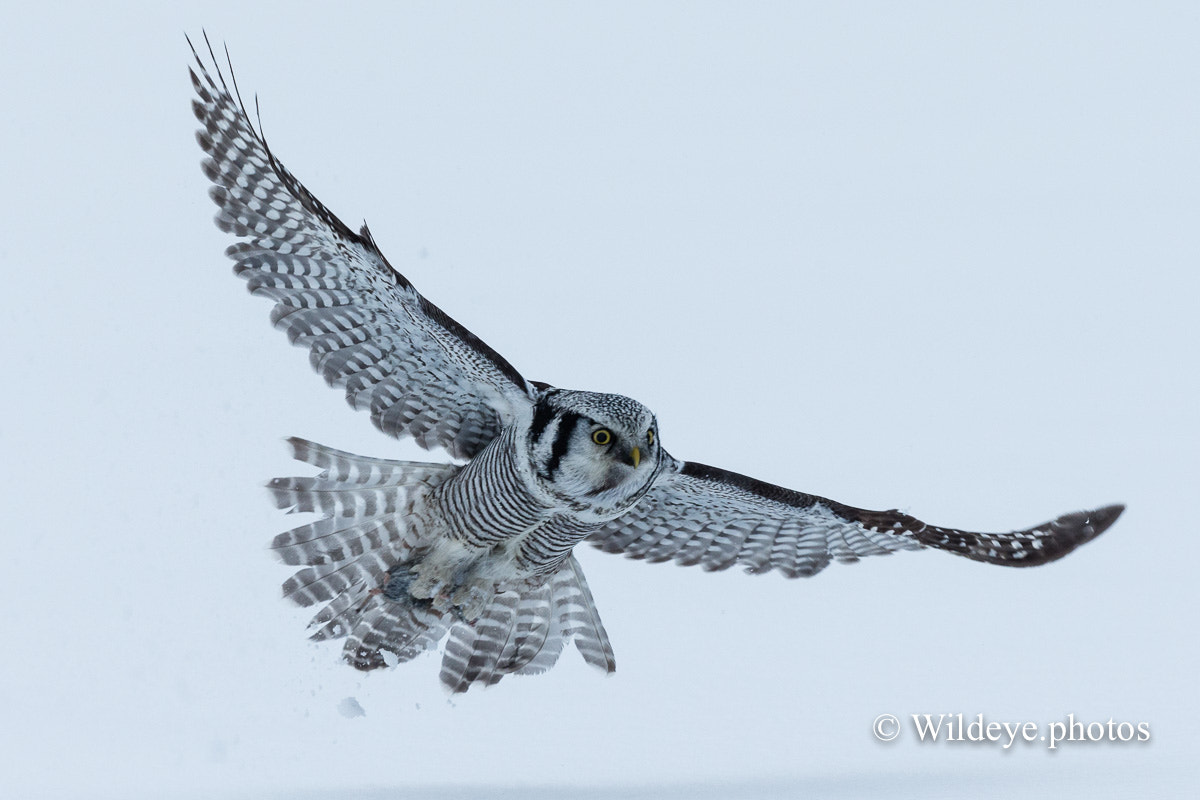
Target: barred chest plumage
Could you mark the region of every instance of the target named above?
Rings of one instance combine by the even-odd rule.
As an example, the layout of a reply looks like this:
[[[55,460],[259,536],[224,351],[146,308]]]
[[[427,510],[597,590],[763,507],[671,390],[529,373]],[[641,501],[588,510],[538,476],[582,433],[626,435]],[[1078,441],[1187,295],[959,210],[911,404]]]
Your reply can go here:
[[[539,489],[515,429],[508,429],[448,480],[433,489],[414,511],[431,546],[408,569],[414,580],[404,586],[412,597],[436,599],[449,596],[452,607],[459,607],[469,619],[472,608],[496,592],[508,589],[522,590],[543,583],[570,555],[573,548],[603,524],[581,521]]]

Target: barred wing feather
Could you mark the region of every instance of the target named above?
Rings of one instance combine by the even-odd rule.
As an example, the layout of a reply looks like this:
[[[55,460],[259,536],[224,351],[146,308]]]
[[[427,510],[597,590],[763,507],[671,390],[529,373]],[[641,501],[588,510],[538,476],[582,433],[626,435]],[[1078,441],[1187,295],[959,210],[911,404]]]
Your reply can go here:
[[[458,458],[473,458],[531,399],[535,390],[505,359],[426,299],[385,260],[365,226],[356,234],[316,199],[275,157],[220,71],[213,56],[215,78],[197,54],[198,71],[191,72],[197,96],[192,108],[202,125],[196,136],[208,157],[202,165],[213,185],[209,193],[219,207],[216,225],[244,240],[226,250],[251,292],[276,302],[270,319],[294,343],[309,348],[311,364],[333,386],[343,388],[352,407],[367,410],[377,428],[395,437],[410,435],[424,448],[442,447]]]
[[[589,538],[600,549],[654,562],[672,560],[682,565],[701,565],[710,572],[740,564],[753,575],[776,569],[789,578],[813,576],[834,560],[845,563],[901,550],[931,547],[979,561],[1008,566],[1033,566],[1056,560],[1106,530],[1124,510],[1120,504],[1086,512],[1076,512],[1025,530],[996,534],[978,533],[929,525],[899,511],[867,511],[817,496],[801,493],[721,469],[700,464],[676,461],[632,511],[609,523]]]

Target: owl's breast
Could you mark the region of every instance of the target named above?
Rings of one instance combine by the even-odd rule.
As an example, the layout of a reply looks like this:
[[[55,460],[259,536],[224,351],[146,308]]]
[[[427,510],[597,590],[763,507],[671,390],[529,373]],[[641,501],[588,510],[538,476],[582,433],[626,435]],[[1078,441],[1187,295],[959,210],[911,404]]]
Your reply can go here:
[[[471,562],[469,569],[477,574],[491,576],[499,583],[548,574],[566,559],[573,547],[597,528],[596,524],[583,521],[537,487],[529,470],[518,464],[513,432],[507,430],[451,478],[430,493],[421,511],[425,529],[434,534],[433,538],[454,541],[459,558]]]

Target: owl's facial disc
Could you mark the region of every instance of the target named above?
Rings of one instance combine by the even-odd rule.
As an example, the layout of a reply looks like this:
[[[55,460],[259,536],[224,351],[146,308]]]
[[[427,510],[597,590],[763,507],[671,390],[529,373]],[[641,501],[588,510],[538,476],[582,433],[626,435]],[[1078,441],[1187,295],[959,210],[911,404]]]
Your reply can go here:
[[[583,503],[595,510],[627,508],[642,495],[653,479],[659,459],[654,417],[643,405],[623,396],[559,391],[542,399],[535,407],[528,437],[531,466],[547,487],[560,497]]]
[[[594,429],[591,436],[592,442],[604,451],[608,452],[611,456],[636,469],[640,463],[642,455],[641,448],[636,444],[626,446],[625,437],[620,435],[605,427],[599,427]]]

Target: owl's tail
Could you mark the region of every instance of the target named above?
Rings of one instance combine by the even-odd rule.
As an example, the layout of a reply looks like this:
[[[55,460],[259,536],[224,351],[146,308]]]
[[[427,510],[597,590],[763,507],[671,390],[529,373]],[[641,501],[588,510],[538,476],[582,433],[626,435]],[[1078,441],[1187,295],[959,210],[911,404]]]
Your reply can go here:
[[[361,671],[404,663],[437,646],[449,630],[440,679],[452,691],[463,692],[475,684],[493,685],[505,675],[540,673],[554,666],[566,642],[573,639],[586,662],[609,672],[616,670],[613,652],[579,563],[571,555],[544,584],[521,591],[500,591],[492,597],[477,620],[468,622],[407,594],[408,567],[426,545],[413,505],[460,469],[454,465],[388,460],[354,455],[297,438],[287,440],[296,459],[323,469],[317,476],[273,479],[268,485],[278,507],[294,512],[317,512],[325,518],[278,535],[271,545],[285,563],[304,567],[283,584],[284,596],[304,607],[325,603],[310,623],[315,641],[345,637],[344,659]]]
[[[566,643],[573,640],[586,662],[610,673],[615,670],[614,653],[577,560],[572,556],[542,585],[520,591],[498,591],[485,606],[479,618],[468,623],[451,613],[435,611],[430,601],[413,599],[401,588],[394,592],[390,589],[404,571],[393,571],[383,593],[369,593],[356,613],[356,621],[344,647],[345,660],[361,670],[371,670],[404,662],[437,645],[449,629],[439,680],[454,693],[466,692],[472,685],[493,685],[509,674],[538,674],[554,667]]]
[[[381,594],[389,569],[422,545],[422,531],[413,512],[414,504],[460,469],[454,465],[389,460],[354,455],[297,438],[289,438],[294,458],[323,469],[317,476],[274,479],[267,484],[278,507],[294,512],[317,512],[325,518],[277,535],[271,546],[286,564],[304,566],[283,584],[283,596],[304,607],[327,603],[310,622],[315,641],[350,636],[346,646],[346,659],[363,670],[410,659],[436,644],[446,632],[444,615],[428,609],[387,601]],[[385,642],[390,646],[387,657],[379,651]]]
[[[466,692],[472,684],[494,685],[506,674],[537,674],[548,670],[555,665],[565,644],[572,639],[586,662],[609,673],[615,671],[615,660],[612,648],[580,566],[572,554],[543,585],[522,592],[510,591],[497,593],[474,624],[459,621],[452,627],[443,658],[440,676],[442,683],[454,692]]]

